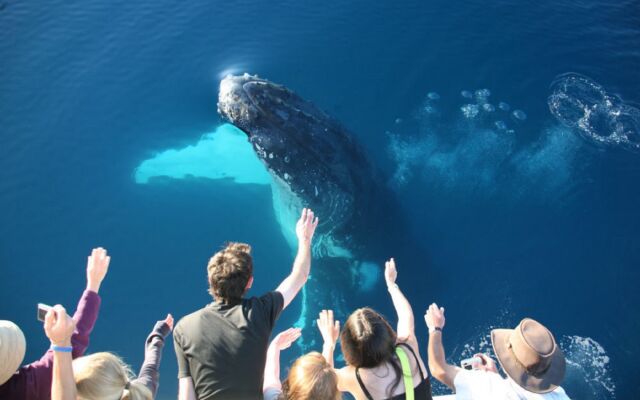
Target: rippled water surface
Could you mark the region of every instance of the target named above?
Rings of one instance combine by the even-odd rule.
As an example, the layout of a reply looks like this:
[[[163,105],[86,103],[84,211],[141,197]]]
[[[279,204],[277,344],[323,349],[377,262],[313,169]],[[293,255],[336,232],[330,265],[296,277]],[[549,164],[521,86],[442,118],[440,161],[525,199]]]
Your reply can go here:
[[[565,389],[575,399],[634,398],[638,359],[640,252],[640,110],[640,15],[635,1],[452,2],[448,1],[365,2],[153,1],[0,1],[0,318],[18,322],[28,338],[27,360],[38,358],[48,345],[35,317],[36,302],[61,303],[72,309],[84,285],[84,259],[93,245],[104,245],[113,254],[112,267],[102,289],[103,305],[90,350],[115,350],[136,367],[143,361],[142,343],[153,322],[171,311],[178,318],[208,302],[205,267],[208,258],[226,239],[251,242],[256,258],[255,294],[275,287],[291,266],[291,251],[276,221],[269,185],[255,178],[233,181],[212,170],[232,163],[238,175],[246,172],[245,149],[228,150],[238,157],[208,159],[221,122],[216,111],[218,81],[228,73],[251,72],[288,86],[342,121],[385,175],[410,225],[398,232],[389,226],[389,237],[405,237],[415,248],[398,255],[399,281],[414,307],[419,337],[426,351],[426,333],[421,316],[428,303],[436,301],[447,308],[446,346],[452,363],[478,350],[491,351],[486,335],[491,327],[512,327],[527,315],[550,326],[569,359]],[[386,292],[369,269],[368,287],[346,303],[347,310],[367,303],[393,316]],[[170,344],[165,352],[159,398],[173,398],[177,390],[175,358]],[[280,318],[279,330],[299,319],[299,300]]]

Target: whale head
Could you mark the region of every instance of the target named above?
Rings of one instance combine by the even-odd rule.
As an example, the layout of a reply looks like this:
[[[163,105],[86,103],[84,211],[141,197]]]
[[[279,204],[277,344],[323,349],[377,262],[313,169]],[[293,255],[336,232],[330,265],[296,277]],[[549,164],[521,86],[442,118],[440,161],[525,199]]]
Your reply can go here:
[[[325,221],[331,220],[334,225],[345,221],[352,215],[360,196],[364,196],[376,185],[371,180],[373,170],[364,154],[351,135],[337,122],[312,103],[305,100],[286,87],[248,74],[236,76],[227,76],[220,82],[218,108],[220,115],[245,133],[255,152],[278,182],[282,183],[308,206],[324,216]]]

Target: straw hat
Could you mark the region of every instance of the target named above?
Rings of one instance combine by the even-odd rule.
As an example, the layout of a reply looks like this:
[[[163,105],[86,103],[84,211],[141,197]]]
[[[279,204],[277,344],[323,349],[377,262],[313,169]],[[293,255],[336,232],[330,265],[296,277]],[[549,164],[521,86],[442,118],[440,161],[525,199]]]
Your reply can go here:
[[[546,393],[555,390],[560,384],[564,378],[566,364],[564,355],[549,330],[534,319],[524,318],[515,329],[495,329],[491,331],[492,344],[496,355],[503,369],[510,378],[523,388],[533,393]]]
[[[26,341],[23,333],[17,325],[10,321],[4,320],[0,320],[0,385],[4,384],[15,373],[22,363],[25,354],[26,346]]]

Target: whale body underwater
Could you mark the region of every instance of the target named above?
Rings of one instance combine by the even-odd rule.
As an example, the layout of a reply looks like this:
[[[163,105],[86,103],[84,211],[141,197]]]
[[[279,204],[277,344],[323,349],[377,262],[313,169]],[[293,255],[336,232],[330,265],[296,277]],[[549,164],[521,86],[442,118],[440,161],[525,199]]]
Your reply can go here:
[[[372,295],[382,282],[384,260],[411,247],[406,238],[386,232],[406,232],[404,218],[401,214],[395,194],[388,188],[386,176],[373,165],[360,145],[344,126],[316,106],[285,87],[246,73],[239,76],[227,76],[219,84],[218,113],[229,123],[221,125],[213,133],[203,136],[197,144],[182,149],[165,151],[141,163],[135,171],[135,181],[140,184],[147,184],[160,177],[182,179],[193,177],[213,179],[230,179],[236,184],[270,185],[275,220],[294,255],[297,248],[295,224],[303,207],[311,208],[320,220],[313,243],[313,257],[310,277],[302,291],[300,316],[295,325],[299,327],[312,327],[320,309],[332,308],[339,319],[344,317],[357,305],[371,304],[377,297]],[[305,350],[314,345],[314,329],[298,344]]]
[[[403,219],[399,214],[395,196],[387,187],[383,174],[375,168],[353,136],[338,122],[312,103],[285,87],[249,74],[238,76],[228,76],[219,83],[218,113],[225,119],[245,133],[256,155],[263,163],[271,177],[275,214],[292,250],[297,244],[292,230],[302,207],[310,207],[320,218],[313,249],[312,276],[303,293],[303,308],[298,326],[306,326],[322,308],[334,308],[342,318],[346,312],[345,296],[373,289],[382,274],[382,261],[394,254],[382,253],[393,250],[389,243],[399,239],[385,237],[386,227],[396,232]]]

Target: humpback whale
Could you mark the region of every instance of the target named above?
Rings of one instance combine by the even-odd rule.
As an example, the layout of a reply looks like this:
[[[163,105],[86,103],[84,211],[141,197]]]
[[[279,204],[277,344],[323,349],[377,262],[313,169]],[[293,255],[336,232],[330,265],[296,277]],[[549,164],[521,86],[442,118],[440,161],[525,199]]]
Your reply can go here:
[[[312,277],[305,287],[300,325],[317,315],[309,307],[317,304],[319,308],[336,307],[339,314],[347,310],[339,310],[346,294],[356,293],[357,289],[372,288],[381,269],[368,259],[379,263],[393,254],[387,253],[393,248],[388,242],[393,239],[384,236],[386,228],[392,226],[395,232],[402,219],[396,212],[395,197],[386,186],[386,180],[368,159],[362,148],[343,126],[316,106],[285,87],[248,74],[237,76],[227,76],[219,84],[218,112],[225,119],[245,133],[255,153],[265,166],[274,181],[272,188],[276,215],[283,230],[293,230],[295,219],[303,206],[313,209],[320,219],[313,250],[314,258]],[[285,233],[291,247],[295,248],[295,235]],[[314,295],[307,295],[310,289]]]
[[[158,178],[183,179],[191,177],[230,180],[236,184],[268,185],[271,191],[274,216],[293,254],[297,248],[295,224],[303,207],[312,208],[320,220],[313,242],[313,261],[309,280],[302,291],[300,317],[295,325],[299,327],[312,326],[321,308],[333,308],[339,319],[359,303],[374,305],[377,298],[370,293],[381,282],[382,262],[389,257],[416,251],[407,237],[386,232],[407,232],[395,194],[387,186],[387,177],[373,165],[356,139],[345,127],[316,106],[285,87],[257,77],[246,74],[239,76],[228,76],[220,82],[218,108],[220,115],[229,122],[221,125],[213,132],[205,135],[195,144],[179,149],[166,150],[142,162],[135,170],[135,181],[140,184],[147,184]],[[316,329],[310,329],[298,343],[306,351],[313,345]]]

